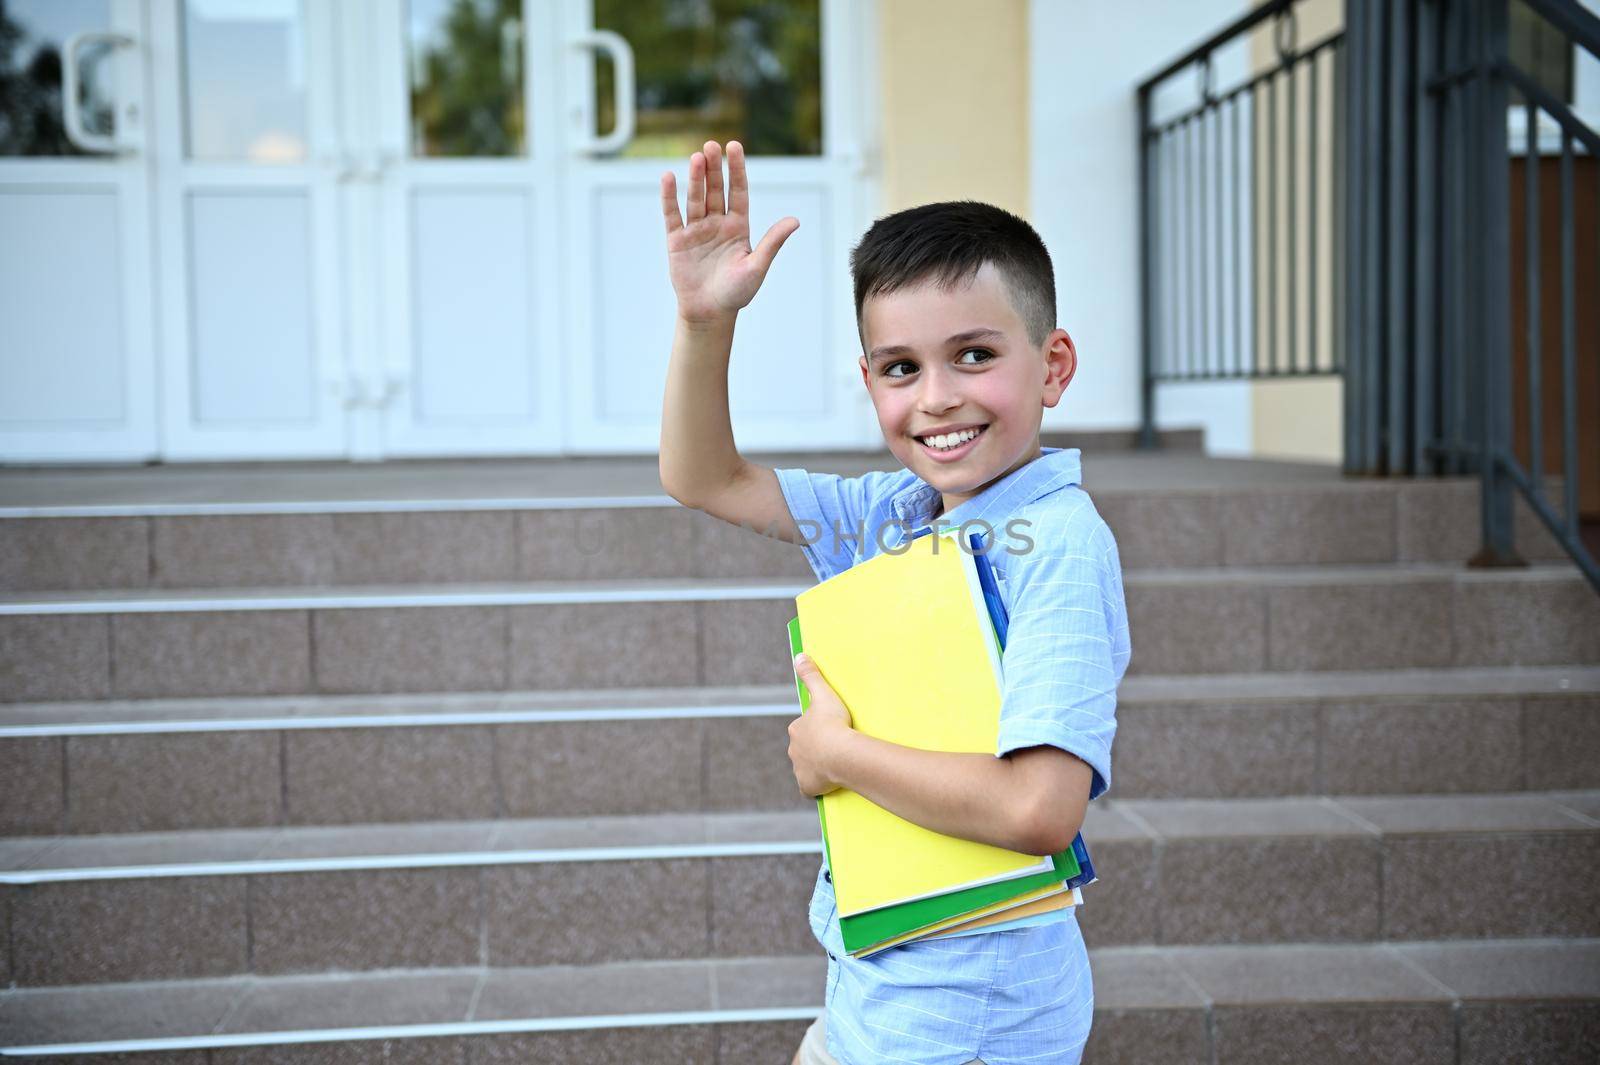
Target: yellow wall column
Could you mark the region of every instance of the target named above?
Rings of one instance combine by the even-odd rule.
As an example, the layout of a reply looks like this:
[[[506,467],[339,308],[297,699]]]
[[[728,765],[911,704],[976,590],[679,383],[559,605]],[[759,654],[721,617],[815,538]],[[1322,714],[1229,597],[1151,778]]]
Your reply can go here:
[[[1258,457],[1339,463],[1343,452],[1343,378],[1335,376],[1252,382],[1252,453]],[[1317,337],[1318,363],[1326,362],[1333,347],[1334,325],[1332,233],[1342,217],[1333,199],[1332,130],[1338,114],[1330,69],[1326,60],[1322,63],[1318,117],[1310,115],[1305,83],[1310,75],[1301,74],[1300,120],[1318,135],[1318,231],[1324,237],[1318,247]],[[1286,164],[1288,151],[1297,152],[1299,218],[1288,217],[1286,199],[1280,191],[1277,263],[1287,261],[1289,227],[1297,227],[1299,257],[1296,302],[1301,320],[1293,323],[1293,334],[1301,340],[1298,356],[1309,361],[1306,336],[1311,324],[1306,320],[1309,303],[1306,228],[1309,223],[1307,174],[1311,165],[1304,137],[1299,144],[1280,148],[1280,169]],[[1297,47],[1303,48],[1341,29],[1343,11],[1342,0],[1308,0],[1295,6]],[[1261,278],[1256,293],[1258,336],[1274,328],[1281,344],[1291,334],[1286,291],[1279,293],[1279,321],[1268,320],[1269,286],[1277,283],[1276,277]],[[1251,35],[1251,57],[1255,70],[1264,70],[1278,61],[1273,39],[1275,22],[1270,21]],[[1265,199],[1256,204],[1256,237],[1260,253],[1266,256],[1267,208]],[[1288,144],[1287,111],[1280,118],[1279,146]],[[1256,149],[1264,157],[1266,141],[1264,134]]]
[[[974,198],[993,203],[1026,218],[1029,212],[1028,0],[880,0],[883,178],[881,210],[885,214],[922,203]]]

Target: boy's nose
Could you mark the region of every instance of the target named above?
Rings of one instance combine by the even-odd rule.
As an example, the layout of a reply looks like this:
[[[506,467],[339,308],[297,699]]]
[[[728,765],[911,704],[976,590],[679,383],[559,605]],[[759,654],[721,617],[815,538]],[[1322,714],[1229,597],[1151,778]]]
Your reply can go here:
[[[919,408],[925,413],[938,414],[949,410],[959,405],[960,401],[958,390],[953,383],[937,373],[925,373],[920,384],[918,399]]]

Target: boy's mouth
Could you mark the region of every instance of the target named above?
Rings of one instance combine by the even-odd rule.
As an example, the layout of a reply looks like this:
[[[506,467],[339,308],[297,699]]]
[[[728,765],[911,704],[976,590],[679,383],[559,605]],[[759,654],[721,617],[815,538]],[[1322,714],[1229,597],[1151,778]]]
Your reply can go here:
[[[913,438],[918,440],[926,454],[938,461],[947,462],[956,460],[972,449],[976,441],[988,428],[987,424],[953,433]]]

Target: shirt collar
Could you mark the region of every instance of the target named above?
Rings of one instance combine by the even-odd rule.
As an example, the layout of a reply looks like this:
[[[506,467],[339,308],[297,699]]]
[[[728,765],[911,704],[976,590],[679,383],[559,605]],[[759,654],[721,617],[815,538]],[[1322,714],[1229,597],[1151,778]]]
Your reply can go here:
[[[967,522],[982,521],[992,530],[1019,507],[1067,486],[1081,484],[1081,451],[1076,448],[1042,447],[1040,457],[1026,464],[937,519],[937,532],[954,532]],[[940,490],[918,478],[891,498],[892,510],[902,529],[909,529],[914,533],[930,525],[930,516],[940,500]],[[993,533],[984,533],[985,539]]]

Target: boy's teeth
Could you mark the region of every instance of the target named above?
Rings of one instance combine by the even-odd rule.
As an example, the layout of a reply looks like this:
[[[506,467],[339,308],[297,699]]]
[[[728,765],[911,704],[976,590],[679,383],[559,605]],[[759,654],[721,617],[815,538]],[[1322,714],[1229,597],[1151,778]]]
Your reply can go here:
[[[949,449],[970,439],[978,434],[979,429],[969,429],[952,434],[934,436],[921,438],[927,445],[940,449]]]

